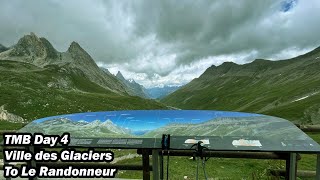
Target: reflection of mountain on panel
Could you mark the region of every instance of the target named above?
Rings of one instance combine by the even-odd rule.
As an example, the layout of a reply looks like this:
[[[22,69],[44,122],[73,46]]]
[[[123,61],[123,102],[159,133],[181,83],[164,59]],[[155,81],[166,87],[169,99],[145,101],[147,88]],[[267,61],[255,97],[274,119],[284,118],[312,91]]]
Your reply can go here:
[[[245,135],[249,136],[266,137],[271,139],[281,137],[285,139],[299,139],[304,140],[309,138],[303,134],[299,133],[297,128],[293,128],[296,126],[288,126],[287,121],[279,118],[274,118],[270,122],[270,116],[254,116],[252,117],[234,117],[230,118],[226,117],[213,119],[203,123],[197,124],[170,124],[164,127],[159,128],[143,135],[143,137],[156,137],[160,138],[164,134],[169,134],[175,136],[241,136]],[[297,138],[297,134],[299,134],[302,136]],[[277,128],[273,127],[277,125]],[[269,131],[272,129],[274,131]]]
[[[133,131],[132,134],[139,136],[141,136],[151,131],[149,130],[142,130],[138,131]]]
[[[90,120],[90,122],[83,120],[70,120],[69,118],[61,117],[57,117],[53,119],[35,122],[33,122],[23,128],[23,132],[41,132],[45,134],[61,134],[68,131],[72,136],[81,137],[129,138],[137,137],[148,138],[161,138],[163,134],[169,134],[173,136],[201,136],[205,137],[216,136],[238,136],[259,137],[259,139],[290,140],[305,140],[310,139],[305,134],[300,132],[298,128],[293,124],[285,120],[280,118],[261,115],[252,115],[254,116],[238,117],[213,117],[209,120],[201,123],[183,122],[177,122],[150,127],[145,125],[148,121],[138,124],[134,127],[122,122],[126,126],[121,126],[113,122],[109,119],[102,121],[95,119]]]
[[[41,132],[47,134],[61,134],[65,132],[70,132],[71,136],[82,137],[133,137],[128,129],[122,128],[114,124],[111,120],[107,120],[103,122],[96,120],[91,122],[79,121],[73,121],[69,119],[65,118],[59,118],[57,119],[49,120],[38,123],[33,122],[28,125],[22,130],[28,132]]]

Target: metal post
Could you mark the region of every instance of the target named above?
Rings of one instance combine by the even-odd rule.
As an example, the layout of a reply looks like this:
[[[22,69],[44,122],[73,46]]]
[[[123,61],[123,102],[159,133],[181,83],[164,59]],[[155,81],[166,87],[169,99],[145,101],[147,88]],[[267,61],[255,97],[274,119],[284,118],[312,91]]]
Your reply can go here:
[[[145,149],[142,149],[142,153],[143,169],[143,180],[150,180],[150,171],[149,156],[149,150]]]
[[[286,161],[286,180],[296,180],[297,168],[297,154],[295,153],[291,153],[290,152],[289,157]]]
[[[34,160],[32,160],[27,163],[27,164],[29,168],[36,168],[36,161]],[[34,146],[28,146],[27,148],[34,156],[35,154],[35,150]],[[30,177],[27,179],[32,180],[37,180],[37,177]]]
[[[316,175],[315,179],[318,180],[320,179],[320,154],[317,154],[317,160],[316,171]]]
[[[163,150],[159,157],[160,165],[160,180],[163,180],[164,178],[164,173],[163,158]]]
[[[153,180],[159,180],[159,168],[158,170],[159,164],[159,151],[157,150],[152,150],[152,163],[153,169],[152,167],[153,175]]]

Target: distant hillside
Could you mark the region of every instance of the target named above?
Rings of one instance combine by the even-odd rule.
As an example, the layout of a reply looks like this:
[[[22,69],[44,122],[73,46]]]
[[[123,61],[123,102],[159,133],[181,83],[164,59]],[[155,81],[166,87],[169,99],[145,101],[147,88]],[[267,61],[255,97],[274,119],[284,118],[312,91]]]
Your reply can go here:
[[[144,98],[149,98],[148,94],[147,93],[145,88],[141,85],[137,83],[132,79],[126,80],[128,79],[125,79],[123,75],[122,75],[120,71],[118,71],[118,74],[117,72],[116,76],[118,79],[119,80],[127,87],[128,91],[129,94],[133,96],[138,96]]]
[[[78,43],[72,42],[67,52],[57,52],[48,41],[43,38],[38,38],[34,33],[22,37],[18,43],[6,51],[0,53],[0,106],[4,105],[7,112],[19,116],[27,121],[48,116],[79,112],[132,109],[163,109],[165,106],[157,102],[136,97],[129,96],[126,88],[117,78],[101,70],[90,56],[90,55],[83,50]]]
[[[180,88],[182,86],[165,86],[161,87],[158,87],[148,88],[147,91],[150,97],[154,99],[160,99],[166,96]]]
[[[205,109],[228,110],[250,112],[254,112],[281,117],[293,121],[305,123],[320,123],[320,47],[308,53],[291,59],[279,61],[272,61],[259,59],[247,64],[239,65],[231,62],[227,62],[217,67],[213,65],[205,71],[200,77],[195,79],[175,92],[164,98],[162,102],[166,104],[184,109]]]

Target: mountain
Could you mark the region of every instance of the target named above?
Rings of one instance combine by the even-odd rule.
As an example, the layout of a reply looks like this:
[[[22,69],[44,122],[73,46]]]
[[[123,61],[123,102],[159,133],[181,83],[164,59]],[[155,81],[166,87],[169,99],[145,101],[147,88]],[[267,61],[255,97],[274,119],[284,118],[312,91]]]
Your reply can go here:
[[[240,65],[230,62],[226,62],[219,66],[212,66],[205,71],[200,77],[195,79],[175,92],[162,99],[163,103],[183,109],[209,109],[253,112],[281,117],[299,123],[311,123],[316,124],[320,123],[320,48],[317,48],[312,51],[303,55],[290,59],[278,61],[274,61],[258,59],[248,64]]]
[[[145,88],[141,85],[137,83],[132,79],[126,80],[128,79],[125,79],[123,75],[122,75],[120,71],[118,71],[118,73],[116,75],[117,79],[118,79],[127,87],[128,91],[129,94],[133,96],[138,96],[144,98],[149,98],[148,94],[147,93]]]
[[[115,110],[138,109],[164,109],[166,107],[160,103],[150,100],[129,96],[126,87],[115,77],[101,70],[95,63],[88,53],[83,50],[78,43],[72,42],[67,52],[59,52],[55,50],[49,42],[43,38],[38,38],[35,34],[27,35],[20,39],[16,45],[6,51],[0,53],[0,106],[5,105],[7,112],[19,116],[28,122],[32,120],[44,117],[65,114],[80,112]]]
[[[160,87],[156,87],[148,88],[147,91],[150,97],[154,99],[160,99],[166,96],[180,88],[182,86],[164,86]]]
[[[1,44],[0,45],[0,53],[5,51],[9,49]]]
[[[113,76],[108,75],[98,67],[90,55],[76,42],[72,42],[66,52],[58,52],[51,44],[47,39],[38,37],[33,33],[29,34],[31,35],[26,35],[19,40],[18,43],[8,50],[0,53],[0,60],[10,60],[29,63],[39,67],[45,67],[49,65],[55,65],[62,66],[70,72],[80,70],[84,76],[93,82],[104,88],[117,93],[123,94],[127,94],[125,87]]]
[[[29,34],[31,35],[26,35],[20,39],[19,40],[17,44],[16,44],[11,48],[6,51],[1,53],[0,56],[1,59],[20,61],[31,63],[39,66],[49,64],[55,59],[58,57],[58,53],[53,47],[50,43],[49,41],[44,38],[40,38],[38,37],[33,33]]]

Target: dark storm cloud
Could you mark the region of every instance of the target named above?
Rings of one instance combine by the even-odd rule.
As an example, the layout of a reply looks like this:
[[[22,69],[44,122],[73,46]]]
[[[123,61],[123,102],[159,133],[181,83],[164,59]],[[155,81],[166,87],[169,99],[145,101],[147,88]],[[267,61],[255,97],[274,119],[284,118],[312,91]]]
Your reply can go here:
[[[301,1],[295,0],[273,0],[261,1],[239,0],[212,1],[174,0],[151,1],[147,0],[135,1],[128,0],[120,1],[91,1],[87,0],[79,1],[66,1],[50,0],[46,1],[0,0],[0,43],[8,46],[13,44],[23,35],[33,32],[50,40],[58,50],[65,52],[71,41],[77,41],[88,51],[101,66],[108,67],[113,73],[120,69],[125,76],[134,77],[137,81],[149,86],[159,84],[184,83],[198,76],[208,67],[213,64],[218,65],[225,61],[233,61],[239,63],[249,62],[256,58],[262,58],[281,59],[295,56],[320,45],[319,31],[320,25],[318,21],[320,17],[320,1],[316,0]]]
[[[188,63],[200,57],[225,54],[232,54],[242,52],[249,52],[257,49],[259,56],[268,57],[290,47],[297,47],[302,49],[308,47],[313,47],[319,45],[319,39],[314,39],[315,31],[320,30],[320,26],[317,22],[319,15],[315,7],[319,7],[319,3],[315,2],[301,2],[300,7],[293,12],[284,13],[280,11],[282,10],[284,1],[243,1],[183,1],[182,6],[180,1],[149,1],[140,6],[140,10],[136,12],[137,33],[155,33],[161,42],[169,42],[177,45],[183,53],[181,57],[181,63]],[[292,10],[294,1],[289,2],[285,1]],[[305,19],[310,19],[308,24],[302,25]],[[311,17],[307,12],[308,8],[312,14]],[[286,11],[290,11],[288,6]],[[147,14],[145,10],[150,10]]]

